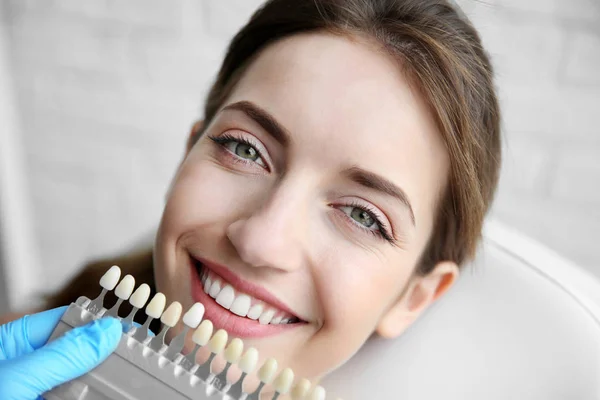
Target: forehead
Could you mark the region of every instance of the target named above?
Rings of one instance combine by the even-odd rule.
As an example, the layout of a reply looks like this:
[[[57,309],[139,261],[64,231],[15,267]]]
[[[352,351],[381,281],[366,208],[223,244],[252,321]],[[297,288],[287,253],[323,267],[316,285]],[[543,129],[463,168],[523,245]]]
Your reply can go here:
[[[377,50],[373,45],[362,40],[326,34],[307,34],[292,36],[267,47],[248,68],[227,102],[251,101],[268,111],[290,132],[293,148],[307,166],[311,164],[321,170],[334,171],[350,165],[356,165],[384,176],[403,188],[411,200],[416,214],[422,214],[432,208],[447,176],[447,157],[440,134],[424,100],[403,75],[397,61]]]

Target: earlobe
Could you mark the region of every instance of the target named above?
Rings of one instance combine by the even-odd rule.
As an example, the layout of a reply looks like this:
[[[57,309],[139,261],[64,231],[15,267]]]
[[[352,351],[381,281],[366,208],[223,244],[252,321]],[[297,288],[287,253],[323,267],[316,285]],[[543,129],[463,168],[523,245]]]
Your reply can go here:
[[[453,284],[459,276],[459,269],[456,263],[446,261],[437,264],[433,271],[425,276],[417,276],[413,278],[403,296],[402,295],[383,316],[376,328],[376,332],[381,336],[387,338],[395,338],[404,332],[422,313],[425,309],[444,294]]]

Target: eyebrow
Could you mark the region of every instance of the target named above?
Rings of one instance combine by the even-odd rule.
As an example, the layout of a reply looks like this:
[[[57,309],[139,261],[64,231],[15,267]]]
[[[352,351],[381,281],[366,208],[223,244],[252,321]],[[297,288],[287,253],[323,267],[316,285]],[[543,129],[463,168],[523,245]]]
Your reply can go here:
[[[290,135],[287,129],[284,128],[270,113],[251,102],[247,101],[240,101],[228,105],[223,108],[223,110],[235,110],[243,112],[250,118],[260,125],[265,131],[284,146],[288,145],[290,141]]]
[[[347,177],[354,182],[365,187],[379,191],[395,198],[405,205],[408,208],[413,226],[416,226],[416,222],[413,209],[406,193],[399,187],[387,179],[374,173],[355,166],[350,168],[345,171]]]

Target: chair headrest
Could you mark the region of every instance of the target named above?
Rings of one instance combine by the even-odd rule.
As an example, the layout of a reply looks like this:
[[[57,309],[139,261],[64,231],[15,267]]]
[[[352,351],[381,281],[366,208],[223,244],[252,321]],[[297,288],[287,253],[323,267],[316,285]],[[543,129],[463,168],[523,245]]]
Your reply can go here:
[[[518,241],[497,223],[491,223],[495,229],[488,229],[482,248],[473,265],[466,267],[456,285],[424,314],[402,337],[394,340],[373,338],[348,362],[325,379],[323,384],[331,394],[350,400],[377,398],[402,399],[486,400],[507,399],[534,400],[594,399],[600,397],[600,304],[587,295],[593,287],[600,295],[600,284],[570,263],[537,264],[523,251],[522,240]],[[518,243],[518,252],[502,242]],[[536,259],[549,261],[551,252]]]

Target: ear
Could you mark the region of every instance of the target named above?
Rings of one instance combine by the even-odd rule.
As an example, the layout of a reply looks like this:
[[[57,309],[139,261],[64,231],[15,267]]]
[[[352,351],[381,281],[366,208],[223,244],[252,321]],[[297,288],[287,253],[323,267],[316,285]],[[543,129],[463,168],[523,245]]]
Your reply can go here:
[[[433,271],[425,276],[419,276],[413,277],[404,293],[391,307],[384,315],[376,328],[376,332],[381,336],[388,338],[395,338],[405,331],[417,318],[424,310],[446,292],[454,283],[459,275],[459,269],[456,263],[447,261],[438,263]]]
[[[186,143],[186,150],[185,154],[187,155],[191,150],[194,144],[196,143],[204,128],[204,120],[197,120],[192,127]]]

